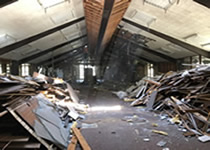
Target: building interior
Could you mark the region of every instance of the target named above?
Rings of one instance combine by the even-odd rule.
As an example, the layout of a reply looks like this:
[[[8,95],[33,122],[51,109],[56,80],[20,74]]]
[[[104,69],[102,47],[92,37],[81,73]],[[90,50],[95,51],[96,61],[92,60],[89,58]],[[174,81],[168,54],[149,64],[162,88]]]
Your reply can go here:
[[[61,149],[74,150],[67,145],[75,144],[74,149],[95,150],[174,150],[178,149],[197,150],[207,150],[210,145],[210,84],[210,67],[208,71],[210,60],[210,1],[206,0],[0,0],[0,7],[0,102],[0,149]],[[46,123],[40,118],[41,110],[37,108],[36,116],[45,128],[41,128],[36,121],[32,125],[27,120],[27,109],[23,109],[23,105],[27,104],[28,97],[35,97],[31,92],[42,93],[37,84],[51,84],[48,78],[59,78],[63,80],[69,89],[68,84],[72,86],[79,99],[79,104],[88,106],[88,110],[77,119],[70,115],[69,126],[76,122],[78,128],[87,143],[85,147],[73,129],[79,142],[74,143],[74,134],[69,132],[68,144],[63,144],[61,140],[56,141],[58,137],[53,127]],[[47,77],[42,83],[29,81],[34,75],[34,71]],[[21,95],[24,102],[17,107],[11,104]],[[53,118],[46,105],[45,113],[46,117]],[[74,93],[70,92],[69,96],[74,102]],[[51,138],[43,136],[46,129]],[[30,139],[25,142],[21,133]],[[175,103],[166,106],[166,103],[171,101]],[[40,108],[45,106],[38,101]],[[29,88],[23,92],[23,86]],[[30,112],[35,112],[31,107],[35,105],[31,105]],[[22,108],[23,116],[18,108]],[[5,131],[10,125],[12,129]],[[6,105],[5,100],[11,100]],[[74,112],[70,107],[69,113]],[[174,73],[173,79],[169,78]],[[164,103],[160,104],[163,98]],[[50,91],[49,86],[46,90]],[[138,91],[134,92],[135,87]],[[25,120],[21,123],[20,119]]]

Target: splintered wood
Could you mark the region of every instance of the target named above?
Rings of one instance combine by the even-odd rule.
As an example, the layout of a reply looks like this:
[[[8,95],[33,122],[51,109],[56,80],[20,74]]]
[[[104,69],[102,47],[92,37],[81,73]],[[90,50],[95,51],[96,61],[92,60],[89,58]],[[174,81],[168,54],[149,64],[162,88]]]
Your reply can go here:
[[[86,110],[86,105],[79,104],[79,99],[71,86],[67,83],[61,79],[46,77],[45,75],[34,73],[34,77],[23,78],[18,76],[8,75],[6,76],[0,75],[0,149],[8,149],[12,148],[21,149],[36,149],[45,147],[47,149],[66,149],[70,140],[72,144],[76,143],[75,139],[69,139],[71,132],[70,134],[69,128],[71,128],[71,124],[78,119],[82,117],[78,112]]]
[[[81,145],[81,146],[83,149],[84,150],[91,150],[91,149],[84,137],[82,135],[78,128],[72,128],[73,131],[78,140]]]
[[[146,80],[143,82],[148,82],[148,86],[146,88],[145,92],[141,92],[141,93],[131,105],[134,106],[143,104],[147,104],[147,108],[150,110],[158,110],[166,112],[172,119],[171,120],[172,122],[181,124],[183,126],[191,132],[191,134],[198,135],[209,135],[210,117],[210,66],[203,66],[186,71],[177,73],[170,72],[160,77],[157,81]],[[145,89],[145,86],[141,87]]]

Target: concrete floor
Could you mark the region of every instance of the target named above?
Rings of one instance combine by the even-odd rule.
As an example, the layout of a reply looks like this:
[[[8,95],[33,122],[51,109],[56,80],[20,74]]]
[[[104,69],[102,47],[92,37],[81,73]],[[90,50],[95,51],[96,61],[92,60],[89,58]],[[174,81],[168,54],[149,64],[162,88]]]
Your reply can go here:
[[[129,102],[125,102],[119,99],[107,91],[91,90],[87,88],[81,91],[82,98],[86,104],[90,104],[90,107],[101,106],[112,106],[119,105],[123,108],[119,111],[91,111],[87,114],[85,119],[80,123],[83,125],[90,125],[86,128],[81,129],[83,135],[89,144],[92,150],[161,150],[165,148],[169,148],[171,150],[210,150],[210,143],[202,143],[198,141],[196,137],[184,137],[182,131],[179,131],[177,125],[171,125],[165,120],[161,120],[159,115],[152,112],[148,112],[143,109],[144,108],[130,107]],[[167,132],[168,136],[157,134],[152,132],[153,129]],[[166,142],[166,143],[162,148],[156,144],[161,141]],[[158,127],[154,127],[153,124],[154,123],[158,124]],[[128,120],[129,117],[133,117],[133,119]],[[143,141],[148,140],[150,141]]]

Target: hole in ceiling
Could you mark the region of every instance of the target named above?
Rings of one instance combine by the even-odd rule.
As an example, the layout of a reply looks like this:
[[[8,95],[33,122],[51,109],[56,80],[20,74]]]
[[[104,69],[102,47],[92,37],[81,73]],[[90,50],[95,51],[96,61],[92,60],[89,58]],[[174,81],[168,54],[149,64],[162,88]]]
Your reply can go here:
[[[210,1],[208,0],[193,0],[198,3],[199,3],[199,4],[204,6],[208,8],[210,8]]]
[[[8,5],[17,1],[18,0],[0,0],[0,8],[4,7]]]

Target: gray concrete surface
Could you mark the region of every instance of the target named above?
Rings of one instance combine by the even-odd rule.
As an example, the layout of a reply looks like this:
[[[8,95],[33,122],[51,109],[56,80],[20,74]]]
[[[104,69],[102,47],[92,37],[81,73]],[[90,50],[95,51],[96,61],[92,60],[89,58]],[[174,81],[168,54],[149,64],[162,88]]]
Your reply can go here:
[[[198,141],[196,137],[184,137],[182,131],[179,131],[177,125],[169,125],[168,120],[161,120],[158,114],[151,112],[146,111],[142,108],[134,107],[129,107],[129,102],[125,102],[119,99],[107,91],[102,91],[94,90],[86,88],[81,91],[80,95],[84,102],[90,104],[90,107],[101,106],[113,106],[118,105],[122,106],[122,110],[118,111],[90,111],[82,122],[90,125],[90,128],[85,128],[81,129],[83,135],[93,150],[161,150],[165,148],[169,148],[171,150],[210,150],[210,143],[202,143]],[[159,130],[167,132],[168,136],[157,134],[152,132],[152,130]],[[161,141],[161,140],[167,143],[163,147],[157,146],[157,143]],[[130,120],[126,120],[126,116],[134,117]],[[97,127],[91,128],[91,124],[97,125]],[[158,124],[158,127],[154,127],[153,124],[154,123]],[[148,141],[143,141],[147,139]]]

